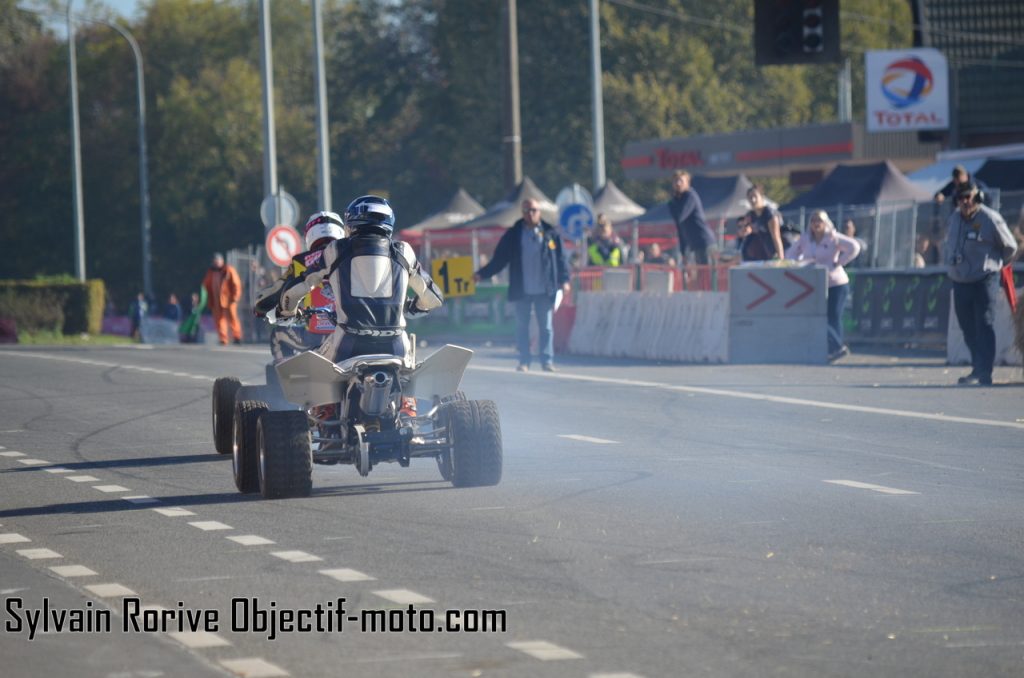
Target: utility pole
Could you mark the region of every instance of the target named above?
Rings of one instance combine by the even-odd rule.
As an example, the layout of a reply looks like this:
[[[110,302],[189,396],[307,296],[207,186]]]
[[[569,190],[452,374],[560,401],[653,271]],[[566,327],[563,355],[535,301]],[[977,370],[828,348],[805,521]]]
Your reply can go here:
[[[593,160],[593,190],[595,194],[603,188],[606,182],[606,174],[604,146],[603,94],[600,37],[599,0],[590,0],[590,35],[591,57],[592,92]]]
[[[516,0],[506,0],[503,10],[503,17],[505,41],[504,63],[505,87],[504,97],[505,103],[503,134],[504,177],[506,190],[511,192],[522,180],[521,126],[520,122],[518,48],[516,8]]]
[[[71,107],[72,164],[73,170],[73,199],[75,275],[78,280],[84,282],[86,277],[82,180],[78,90],[77,83],[77,67],[74,25],[72,15],[72,0],[67,0],[67,23],[69,58],[69,72]]]
[[[316,81],[316,95],[318,151],[317,176],[320,210],[330,211],[332,207],[331,196],[330,160],[325,73],[323,53],[323,36],[321,10],[321,0],[312,0],[312,16],[314,39],[314,65]]]

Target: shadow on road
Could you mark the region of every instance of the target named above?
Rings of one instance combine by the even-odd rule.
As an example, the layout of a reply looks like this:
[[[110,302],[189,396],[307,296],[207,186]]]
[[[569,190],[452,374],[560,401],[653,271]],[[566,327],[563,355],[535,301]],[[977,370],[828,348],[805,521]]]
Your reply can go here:
[[[0,518],[69,514],[85,514],[147,510],[158,508],[210,506],[271,500],[265,500],[258,494],[231,493],[218,493],[163,496],[155,497],[160,503],[137,504],[118,498],[80,502],[58,503],[0,510]],[[311,497],[306,501],[329,497],[422,492],[454,489],[448,482],[440,480],[425,481],[393,482],[358,485],[345,485],[318,488],[314,487]],[[18,471],[38,469],[14,469]]]
[[[50,466],[17,468],[5,469],[1,473],[39,472],[54,466],[79,471],[133,467],[152,467],[172,465],[215,462],[230,462],[232,456],[212,454],[212,453],[175,456],[133,458],[102,461],[90,461],[63,463],[55,463]]]

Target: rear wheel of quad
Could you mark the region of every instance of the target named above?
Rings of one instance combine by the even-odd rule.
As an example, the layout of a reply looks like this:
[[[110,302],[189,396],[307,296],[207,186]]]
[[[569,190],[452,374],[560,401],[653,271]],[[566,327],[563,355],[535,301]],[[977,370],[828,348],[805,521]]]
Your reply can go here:
[[[445,407],[450,446],[447,464],[451,483],[457,487],[467,487],[493,485],[499,484],[502,473],[502,440],[498,412],[495,402],[488,400],[468,400],[448,403]],[[447,455],[443,454],[438,459],[440,467]],[[443,466],[442,475],[446,474]]]
[[[217,452],[221,454],[228,454],[232,452],[232,441],[233,427],[232,418],[235,408],[235,396],[241,385],[240,379],[232,377],[217,378],[214,383],[212,395],[212,420],[214,441]]]
[[[259,489],[258,468],[259,456],[258,452],[257,427],[260,416],[268,411],[268,404],[262,401],[252,400],[241,400],[236,405],[234,417],[234,432],[232,444],[234,481],[238,490],[243,493],[253,493]]]
[[[258,422],[258,448],[259,452],[258,477],[259,491],[266,498],[304,497],[310,495],[312,487],[312,459],[307,415],[300,411],[274,411],[263,413]]]

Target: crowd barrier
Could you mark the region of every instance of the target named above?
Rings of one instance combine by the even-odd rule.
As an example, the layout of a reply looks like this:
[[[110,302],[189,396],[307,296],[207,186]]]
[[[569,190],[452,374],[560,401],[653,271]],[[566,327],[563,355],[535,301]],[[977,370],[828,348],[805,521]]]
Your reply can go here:
[[[639,293],[580,292],[576,300],[576,314],[568,344],[569,353],[610,357],[627,357],[684,362],[723,363],[727,361],[728,299],[725,293],[710,292],[706,293],[662,295]]]

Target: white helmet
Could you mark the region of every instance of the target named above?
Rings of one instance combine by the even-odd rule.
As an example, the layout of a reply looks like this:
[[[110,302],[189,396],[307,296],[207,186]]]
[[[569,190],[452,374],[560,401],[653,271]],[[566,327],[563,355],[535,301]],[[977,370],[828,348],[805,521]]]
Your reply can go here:
[[[312,250],[319,243],[324,240],[336,240],[344,237],[343,222],[341,218],[337,213],[328,211],[320,211],[310,216],[305,225],[304,236],[307,250]]]

